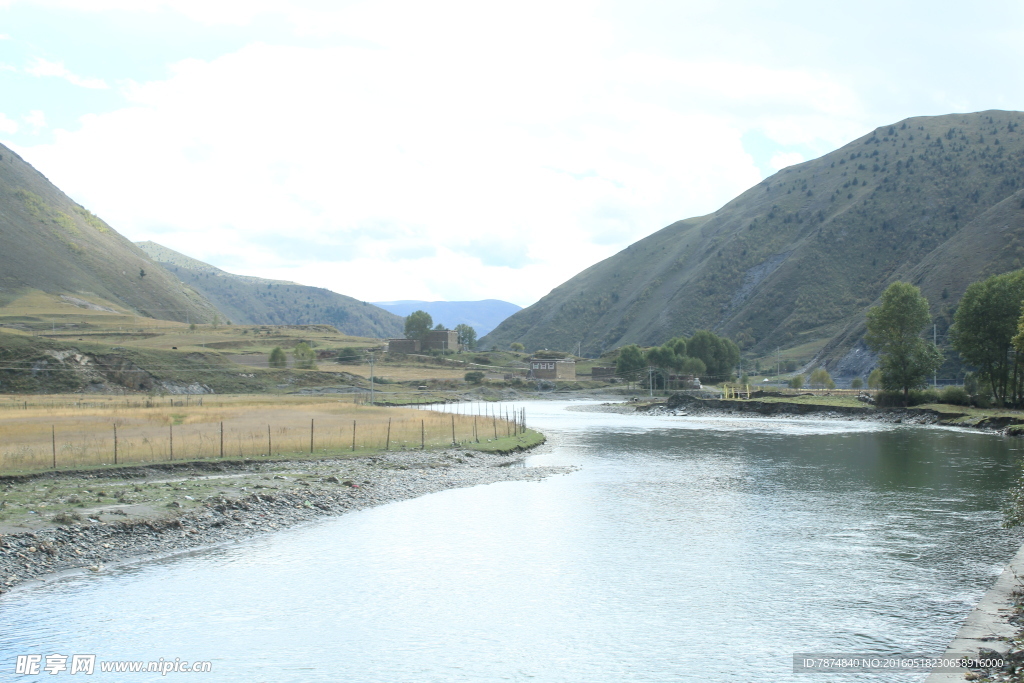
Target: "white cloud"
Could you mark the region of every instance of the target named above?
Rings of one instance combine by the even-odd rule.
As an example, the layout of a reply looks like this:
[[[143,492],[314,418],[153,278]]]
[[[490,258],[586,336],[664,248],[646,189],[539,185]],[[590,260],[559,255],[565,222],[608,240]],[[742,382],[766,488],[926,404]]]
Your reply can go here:
[[[25,73],[38,77],[54,77],[61,78],[77,86],[92,89],[106,89],[110,87],[100,78],[83,78],[73,73],[67,69],[63,62],[53,62],[43,58],[35,57],[29,66],[24,69]]]
[[[0,132],[4,133],[13,134],[17,132],[19,127],[17,122],[9,118],[4,114],[0,112]]]
[[[21,118],[32,128],[33,132],[37,132],[47,127],[46,117],[43,111],[37,110],[33,110]]]
[[[124,11],[131,12],[147,12],[172,11],[204,24],[245,25],[258,15],[286,10],[289,3],[282,0],[35,0],[39,4],[81,11],[96,12]]]
[[[10,38],[10,36],[5,34],[0,34],[0,40],[9,40]]]
[[[790,166],[801,163],[805,160],[804,156],[797,152],[785,152],[779,153],[772,156],[769,163],[772,168],[777,171]]]
[[[308,47],[254,44],[210,61],[184,60],[164,80],[133,84],[124,90],[129,107],[84,117],[76,131],[54,131],[53,143],[20,150],[57,184],[133,239],[151,239],[238,272],[323,286],[367,300],[497,297],[527,304],[595,262],[677,219],[711,212],[762,177],[740,140],[753,127],[786,144],[827,145],[838,128],[858,129],[861,107],[855,94],[822,74],[800,69],[718,61],[673,59],[609,51],[611,29],[585,12],[586,3],[516,5],[516,10],[488,3],[379,3],[354,3],[331,11],[289,8],[289,17],[309,33],[353,35],[361,39]],[[210,12],[255,12],[250,3],[212,3]],[[72,2],[76,7],[127,8],[127,0]],[[208,3],[175,3],[177,11],[203,12]],[[65,78],[63,63],[47,63],[37,68]],[[171,7],[154,0],[146,8]],[[279,8],[267,1],[260,12]]]

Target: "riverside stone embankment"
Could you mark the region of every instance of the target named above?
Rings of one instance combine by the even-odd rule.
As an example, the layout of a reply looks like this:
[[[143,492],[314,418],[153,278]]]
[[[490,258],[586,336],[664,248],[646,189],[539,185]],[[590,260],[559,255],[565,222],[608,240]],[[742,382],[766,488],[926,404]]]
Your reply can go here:
[[[942,412],[927,408],[877,408],[871,405],[857,406],[836,406],[790,401],[774,401],[701,398],[683,394],[673,394],[664,403],[642,404],[632,404],[636,412],[655,414],[722,416],[751,415],[790,418],[799,417],[815,419],[863,420],[890,423],[915,424],[940,424],[1004,432],[1011,435],[1021,435],[1024,418],[1012,416],[972,416],[968,413],[954,412]]]
[[[52,577],[69,570],[102,571],[117,563],[184,552],[277,530],[319,518],[408,499],[443,490],[504,481],[538,481],[549,476],[575,470],[571,467],[524,467],[521,454],[490,454],[455,448],[434,452],[396,452],[355,459],[234,463],[213,474],[208,468],[166,470],[138,468],[127,478],[124,472],[66,474],[62,479],[76,478],[83,495],[114,497],[113,504],[84,508],[70,516],[65,513],[36,529],[0,534],[0,594],[29,579]],[[55,483],[42,476],[23,480],[0,483],[0,491],[15,493],[18,486],[42,492]],[[201,491],[210,494],[197,499]]]

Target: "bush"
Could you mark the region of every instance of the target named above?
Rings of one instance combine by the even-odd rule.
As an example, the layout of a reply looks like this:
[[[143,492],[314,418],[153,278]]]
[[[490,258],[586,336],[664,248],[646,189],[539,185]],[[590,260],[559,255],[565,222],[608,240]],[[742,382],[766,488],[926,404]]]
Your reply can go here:
[[[316,353],[307,342],[301,342],[293,349],[293,356],[296,362],[296,367],[304,369],[316,369],[315,361],[317,357]]]
[[[850,385],[852,389],[861,389],[864,385],[864,384],[861,378],[857,377],[852,380]]]
[[[908,407],[925,404],[936,403],[941,403],[941,398],[939,393],[931,389],[925,390],[910,390],[907,405]],[[876,407],[904,407],[904,396],[902,391],[880,391],[875,396]]]
[[[271,352],[269,356],[269,366],[272,368],[277,368],[279,369],[287,367],[287,358],[284,351],[281,347],[275,347]]]
[[[948,386],[940,393],[940,401],[945,404],[964,406],[970,406],[970,396],[963,387],[955,386]]]
[[[361,350],[355,347],[345,347],[340,350],[337,360],[338,363],[358,363],[362,357]]]
[[[487,365],[491,364],[492,360],[489,356],[481,355],[477,355],[472,358],[472,362],[479,364]]]
[[[479,384],[484,379],[485,373],[480,371],[473,371],[465,373],[464,377],[465,381],[476,384]]]
[[[799,389],[803,387],[804,379],[802,375],[796,375],[789,379],[788,383],[789,387],[795,389]]]
[[[823,368],[817,368],[810,374],[810,384],[816,387],[820,387],[828,389],[832,389],[836,386],[827,370]]]

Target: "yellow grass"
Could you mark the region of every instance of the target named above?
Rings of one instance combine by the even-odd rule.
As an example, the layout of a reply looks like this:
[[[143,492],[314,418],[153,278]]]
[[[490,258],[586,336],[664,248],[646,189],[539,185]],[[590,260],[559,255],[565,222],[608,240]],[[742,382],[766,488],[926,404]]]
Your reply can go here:
[[[358,405],[349,397],[210,396],[200,398],[130,399],[111,397],[39,396],[10,398],[0,402],[0,471],[19,471],[52,468],[55,454],[58,469],[114,463],[114,431],[117,427],[117,464],[221,457],[221,426],[223,425],[223,458],[310,453],[311,421],[314,454],[353,453],[353,427],[355,452],[445,447],[454,442],[484,441],[514,433],[514,427],[496,417],[452,414],[434,411]],[[493,406],[460,407],[477,412],[494,411]]]

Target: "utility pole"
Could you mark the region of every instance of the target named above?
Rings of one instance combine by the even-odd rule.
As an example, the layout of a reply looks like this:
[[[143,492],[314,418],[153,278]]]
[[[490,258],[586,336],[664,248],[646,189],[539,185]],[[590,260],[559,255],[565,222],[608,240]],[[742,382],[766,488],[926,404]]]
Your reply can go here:
[[[937,346],[937,325],[933,323],[933,345]],[[937,368],[933,373],[933,388],[937,388]]]
[[[649,396],[653,398],[653,366],[649,366]]]
[[[375,404],[374,403],[374,363],[375,359],[373,353],[368,353],[368,358],[370,366],[371,372],[370,380],[371,396],[371,405]]]

